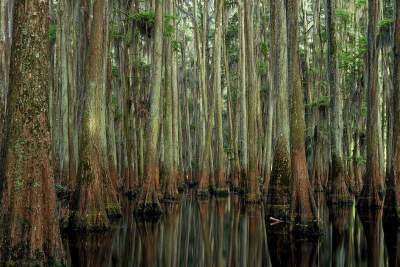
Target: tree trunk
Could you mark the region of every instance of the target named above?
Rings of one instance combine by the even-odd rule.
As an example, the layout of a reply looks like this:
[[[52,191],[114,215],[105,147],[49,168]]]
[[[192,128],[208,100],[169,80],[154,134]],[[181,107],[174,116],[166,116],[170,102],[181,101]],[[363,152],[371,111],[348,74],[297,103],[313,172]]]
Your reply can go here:
[[[160,128],[161,83],[162,79],[163,37],[163,1],[157,0],[155,3],[155,14],[154,43],[152,61],[152,73],[150,89],[151,89],[150,104],[150,109],[149,120],[147,124],[146,135],[146,146],[145,175],[143,183],[143,191],[139,197],[139,203],[136,212],[140,215],[156,215],[156,216],[160,215],[162,211],[159,201],[160,182],[159,181],[159,165],[158,148]]]
[[[394,37],[394,58],[393,81],[393,106],[392,110],[394,111],[393,116],[394,121],[393,124],[393,158],[387,160],[392,160],[391,169],[388,179],[387,187],[387,191],[385,199],[384,211],[385,219],[393,219],[398,223],[400,223],[400,0],[396,0],[395,4],[396,8],[395,30]]]
[[[345,178],[345,171],[342,144],[343,133],[342,118],[342,95],[341,90],[338,85],[337,68],[337,56],[335,20],[334,17],[336,13],[335,0],[327,0],[326,5],[327,44],[327,75],[330,93],[330,110],[331,120],[330,129],[331,151],[330,183],[329,196],[328,202],[339,205],[346,204],[352,201]]]
[[[226,195],[229,191],[226,181],[225,160],[225,156],[223,134],[223,126],[222,115],[223,103],[221,85],[221,76],[222,54],[222,35],[223,31],[222,26],[224,0],[216,0],[215,5],[216,11],[215,32],[213,52],[213,66],[214,70],[213,83],[213,90],[214,98],[216,109],[215,108],[216,114],[216,130],[217,134],[216,141],[217,145],[216,152],[216,172],[215,176],[216,184],[216,194],[221,195]]]
[[[288,70],[289,75],[288,80],[291,91],[291,116],[290,121],[291,131],[290,135],[291,147],[291,195],[291,220],[295,223],[294,228],[295,231],[315,231],[315,222],[317,218],[317,208],[315,203],[314,196],[308,174],[308,170],[305,147],[305,131],[306,127],[304,114],[303,89],[301,84],[298,48],[298,20],[299,0],[289,0],[288,3],[288,55],[289,59]]]
[[[10,84],[9,107],[7,116],[8,120],[7,124],[8,128],[4,175],[1,206],[2,240],[0,261],[9,263],[28,260],[32,260],[34,264],[46,264],[49,259],[62,260],[64,255],[61,240],[59,225],[56,215],[56,198],[50,148],[51,142],[49,127],[49,74],[50,64],[49,21],[49,5],[47,1],[17,1],[15,6],[13,40],[10,73]]]
[[[378,25],[380,9],[380,0],[368,0],[368,31],[367,74],[367,86],[368,90],[367,107],[367,168],[365,176],[363,188],[358,201],[358,205],[360,209],[381,208],[382,206],[381,186],[383,182],[383,176],[381,164],[380,142],[379,117],[379,110],[378,77],[378,55],[379,51],[378,46],[378,41],[379,27]]]
[[[254,0],[247,0],[245,4],[245,26],[246,48],[247,59],[248,95],[248,147],[249,163],[246,175],[246,201],[252,203],[260,201],[260,190],[258,180],[259,171],[258,173],[257,154],[257,140],[257,99],[258,95],[256,82],[257,82],[256,70],[255,66],[254,45],[253,41],[254,41],[253,19],[254,15]]]
[[[270,183],[267,198],[267,215],[277,218],[282,219],[289,216],[289,209],[290,197],[289,186],[291,173],[289,147],[289,128],[287,76],[288,75],[287,40],[286,7],[283,1],[277,0],[271,0],[271,32],[272,40],[271,45],[272,69],[273,89],[276,94],[276,132],[273,164]]]
[[[116,190],[112,183],[107,157],[106,125],[106,112],[105,81],[107,58],[103,56],[107,49],[105,46],[108,44],[106,32],[108,28],[106,24],[107,18],[108,0],[96,0],[93,5],[93,18],[91,22],[91,31],[88,38],[89,42],[85,63],[85,90],[86,98],[84,103],[82,123],[80,135],[80,145],[77,184],[71,205],[73,212],[70,223],[71,227],[75,229],[85,230],[102,229],[109,226],[109,222],[107,216],[120,216],[120,206],[118,202]]]

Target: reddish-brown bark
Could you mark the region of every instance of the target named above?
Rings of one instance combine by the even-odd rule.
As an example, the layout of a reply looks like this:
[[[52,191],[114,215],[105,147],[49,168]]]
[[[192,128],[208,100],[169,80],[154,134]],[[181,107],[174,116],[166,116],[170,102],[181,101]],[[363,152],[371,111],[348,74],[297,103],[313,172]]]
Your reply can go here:
[[[0,262],[14,264],[9,261],[17,261],[32,260],[36,264],[44,264],[51,259],[62,260],[64,255],[61,240],[59,225],[56,215],[56,199],[50,147],[51,143],[49,124],[49,78],[50,46],[48,37],[49,21],[49,6],[47,1],[17,1],[15,6],[14,21],[13,44],[11,62],[10,94],[9,98],[8,121],[8,128],[4,175],[4,182],[1,200],[1,228]]]

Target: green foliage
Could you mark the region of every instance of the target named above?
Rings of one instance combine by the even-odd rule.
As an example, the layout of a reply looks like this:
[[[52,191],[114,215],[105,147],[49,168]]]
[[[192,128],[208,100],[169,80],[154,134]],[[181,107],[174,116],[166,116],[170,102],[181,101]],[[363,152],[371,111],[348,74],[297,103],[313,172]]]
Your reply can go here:
[[[321,96],[320,98],[310,103],[306,104],[306,106],[305,107],[309,109],[316,108],[324,107],[328,107],[330,102],[330,97],[328,96]]]
[[[143,10],[145,11],[133,12],[128,14],[128,18],[139,24],[144,25],[142,24],[152,25],[154,24],[155,18],[155,14],[153,11],[149,10]]]
[[[341,22],[345,23],[349,21],[352,15],[353,14],[349,11],[345,9],[337,9],[336,12],[336,17],[338,17]]]
[[[265,42],[261,42],[260,46],[261,52],[265,58],[267,58],[269,53],[269,47],[268,43]]]
[[[380,28],[386,28],[392,25],[393,25],[394,21],[393,19],[389,18],[384,18],[380,20],[378,24]]]
[[[258,64],[258,70],[260,75],[263,75],[267,73],[267,66],[268,66],[266,62],[264,61],[260,61]]]
[[[358,8],[365,7],[367,3],[366,0],[356,0],[356,5]]]
[[[57,25],[53,23],[52,22],[49,26],[49,35],[50,43],[52,43],[52,44],[56,41],[57,33]]]
[[[172,38],[174,33],[175,33],[174,21],[176,18],[175,16],[171,15],[165,15],[164,24],[164,36],[168,38]]]

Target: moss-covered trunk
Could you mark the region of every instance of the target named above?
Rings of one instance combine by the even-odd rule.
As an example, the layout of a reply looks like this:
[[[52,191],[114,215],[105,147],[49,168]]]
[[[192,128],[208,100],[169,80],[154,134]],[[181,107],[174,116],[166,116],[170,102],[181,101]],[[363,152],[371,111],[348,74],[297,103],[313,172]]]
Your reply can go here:
[[[7,130],[7,141],[4,171],[4,187],[2,191],[1,212],[1,234],[0,258],[1,262],[32,260],[37,264],[45,264],[50,260],[63,260],[63,253],[59,225],[56,215],[56,199],[50,147],[51,141],[49,126],[49,92],[50,48],[48,35],[49,27],[49,5],[47,1],[17,1],[15,6],[13,40],[10,73],[10,88]]]
[[[270,183],[267,195],[267,216],[279,218],[284,218],[289,216],[289,205],[290,199],[289,186],[291,173],[289,145],[289,126],[287,74],[288,76],[287,39],[286,10],[285,2],[278,0],[271,0],[271,53],[272,81],[273,89],[276,93],[276,134],[274,148],[274,157]]]

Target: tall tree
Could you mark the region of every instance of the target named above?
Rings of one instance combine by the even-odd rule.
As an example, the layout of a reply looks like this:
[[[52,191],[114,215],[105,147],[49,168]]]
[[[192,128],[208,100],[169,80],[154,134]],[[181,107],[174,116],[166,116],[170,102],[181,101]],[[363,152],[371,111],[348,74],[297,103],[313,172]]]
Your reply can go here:
[[[139,203],[136,212],[143,215],[160,214],[162,210],[159,201],[159,190],[160,192],[159,175],[158,146],[160,127],[160,111],[162,71],[163,45],[163,0],[155,0],[155,7],[154,38],[152,60],[152,73],[150,89],[151,89],[150,104],[150,116],[147,125],[146,153],[145,170],[145,176],[143,182],[143,191],[139,197]]]
[[[331,121],[330,128],[331,150],[331,167],[329,201],[333,204],[344,204],[352,201],[350,197],[348,188],[345,177],[345,169],[343,155],[342,140],[343,136],[342,111],[342,92],[338,85],[337,66],[337,53],[336,34],[335,21],[334,17],[336,13],[336,0],[326,0],[326,14],[327,36],[327,75],[330,94],[330,101]]]
[[[173,58],[172,43],[173,33],[170,31],[173,30],[173,5],[172,1],[165,1],[165,10],[168,17],[165,23],[164,31],[167,36],[165,39],[165,56],[167,64],[165,66],[164,106],[164,138],[165,146],[164,171],[163,188],[164,198],[169,199],[174,199],[178,196],[177,185],[177,174],[175,152],[175,148],[178,144],[174,143],[173,126],[177,127],[173,123],[173,110],[174,98],[173,79],[177,79],[173,75],[177,73],[172,73]]]
[[[298,22],[299,0],[288,0],[288,12],[287,16],[288,24],[288,57],[289,61],[288,68],[288,80],[291,91],[291,113],[290,122],[291,130],[290,134],[291,148],[291,203],[291,220],[295,222],[295,226],[301,229],[294,229],[299,231],[308,230],[313,225],[317,218],[317,210],[311,185],[309,178],[307,164],[305,146],[305,132],[306,126],[305,122],[303,93],[300,75],[300,70],[298,50]]]
[[[287,34],[286,13],[286,7],[284,1],[276,0],[271,0],[271,45],[272,89],[276,94],[276,131],[274,149],[274,157],[270,183],[267,198],[267,214],[274,217],[281,218],[289,216],[289,208],[290,198],[289,187],[291,174],[289,144],[289,129],[288,98],[288,86],[287,82],[288,74]]]
[[[393,51],[394,55],[393,78],[393,105],[392,109],[394,112],[393,116],[394,121],[393,126],[393,158],[387,160],[392,160],[392,162],[387,185],[387,190],[385,200],[384,212],[385,218],[394,217],[397,222],[400,222],[400,0],[397,0],[395,6],[396,6],[395,17],[394,46]]]
[[[249,163],[246,175],[247,183],[246,192],[247,190],[246,201],[249,202],[258,202],[260,199],[260,190],[258,180],[259,171],[258,173],[257,150],[257,99],[258,95],[257,90],[258,88],[256,84],[257,80],[255,65],[254,44],[254,27],[253,23],[254,11],[254,0],[247,0],[245,3],[245,25],[246,47],[247,62],[248,92],[248,149]]]
[[[102,56],[107,51],[106,47],[108,43],[106,34],[108,21],[107,16],[108,4],[108,0],[95,0],[93,4],[93,19],[86,22],[90,24],[90,34],[88,31],[88,44],[87,53],[85,61],[85,98],[80,136],[79,165],[78,164],[77,186],[72,200],[71,207],[73,211],[71,219],[71,227],[85,230],[89,230],[108,227],[109,223],[107,216],[118,216],[120,213],[120,208],[117,197],[116,188],[112,185],[107,157],[107,151],[105,111],[105,81],[107,61],[107,57]],[[83,0],[83,6],[87,8],[89,3]]]
[[[223,30],[222,28],[224,0],[216,0],[215,4],[216,6],[215,34],[213,51],[213,66],[214,70],[213,85],[213,90],[214,96],[213,101],[215,101],[216,120],[217,142],[216,165],[216,194],[225,194],[229,192],[226,181],[225,164],[226,166],[225,156],[223,134],[223,123],[222,119],[223,103],[221,85],[221,76],[222,54],[222,36]]]
[[[50,45],[48,36],[49,28],[49,1],[17,1],[15,6],[13,40],[10,73],[10,89],[8,115],[8,128],[4,175],[1,206],[1,232],[2,240],[0,248],[0,261],[4,263],[9,261],[32,260],[38,264],[44,264],[51,259],[59,260],[63,258],[63,253],[59,225],[56,215],[56,198],[50,148],[51,142],[49,127],[49,93]]]
[[[379,36],[379,28],[380,0],[368,0],[368,44],[366,68],[367,68],[367,86],[368,90],[367,105],[367,166],[366,173],[364,177],[364,184],[358,202],[358,206],[361,208],[381,208],[383,200],[381,194],[383,178],[383,169],[381,165],[380,141],[379,116],[380,111],[378,87],[378,80]]]

